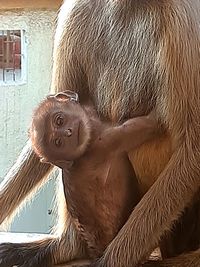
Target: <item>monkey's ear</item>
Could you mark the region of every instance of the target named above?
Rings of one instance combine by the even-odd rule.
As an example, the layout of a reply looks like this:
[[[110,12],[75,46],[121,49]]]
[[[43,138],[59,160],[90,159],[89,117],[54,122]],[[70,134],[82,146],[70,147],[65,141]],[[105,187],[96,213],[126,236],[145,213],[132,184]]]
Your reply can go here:
[[[69,100],[72,101],[79,102],[79,98],[78,93],[75,92],[70,90],[67,90],[62,93],[62,94],[66,96],[66,98],[67,96]]]
[[[48,99],[50,99],[55,98],[55,94],[50,94],[45,97]]]
[[[66,91],[57,93],[58,94],[51,94],[47,96],[47,99],[51,99],[53,98],[59,101],[66,102],[66,101],[70,101],[79,102],[79,97],[77,93],[73,91],[67,90]]]
[[[47,96],[48,101],[50,99],[54,99],[61,102],[66,102],[70,100],[70,98],[64,93],[59,93],[55,94],[52,94]]]

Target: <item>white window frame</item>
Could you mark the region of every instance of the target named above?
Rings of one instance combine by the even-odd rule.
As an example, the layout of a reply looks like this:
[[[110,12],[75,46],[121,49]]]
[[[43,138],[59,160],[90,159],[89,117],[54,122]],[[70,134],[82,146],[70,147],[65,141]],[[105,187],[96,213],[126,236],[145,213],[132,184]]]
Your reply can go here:
[[[21,79],[16,81],[12,80],[6,81],[0,80],[0,86],[16,86],[24,84],[27,82],[27,44],[25,30],[21,29],[14,29],[11,28],[7,29],[0,29],[1,30],[5,30],[3,31],[10,30],[16,30],[20,31],[21,35]]]

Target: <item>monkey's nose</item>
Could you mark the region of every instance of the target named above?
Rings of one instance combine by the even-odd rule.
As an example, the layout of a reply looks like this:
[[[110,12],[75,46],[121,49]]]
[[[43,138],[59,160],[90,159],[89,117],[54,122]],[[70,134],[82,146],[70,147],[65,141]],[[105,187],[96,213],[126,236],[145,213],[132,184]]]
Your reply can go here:
[[[65,134],[68,138],[69,137],[72,135],[72,128],[69,128],[65,130]]]

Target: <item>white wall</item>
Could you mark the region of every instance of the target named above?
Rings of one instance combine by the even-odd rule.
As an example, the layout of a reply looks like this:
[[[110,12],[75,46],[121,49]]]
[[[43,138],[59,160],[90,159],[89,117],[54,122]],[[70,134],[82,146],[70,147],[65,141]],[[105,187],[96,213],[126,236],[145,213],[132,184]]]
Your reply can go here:
[[[14,162],[25,143],[27,139],[27,131],[33,109],[37,104],[49,91],[51,78],[52,56],[52,49],[54,29],[54,23],[56,15],[56,11],[0,11],[0,30],[25,30],[26,52],[27,57],[26,76],[26,81],[24,84],[12,86],[4,86],[0,85],[0,168],[0,179],[2,179]],[[31,208],[24,211],[20,214],[20,218],[15,220],[12,227],[12,231],[46,232],[48,232],[50,224],[49,215],[47,215],[47,211],[51,206],[52,190],[53,186],[48,184],[48,189],[44,190],[33,204]]]

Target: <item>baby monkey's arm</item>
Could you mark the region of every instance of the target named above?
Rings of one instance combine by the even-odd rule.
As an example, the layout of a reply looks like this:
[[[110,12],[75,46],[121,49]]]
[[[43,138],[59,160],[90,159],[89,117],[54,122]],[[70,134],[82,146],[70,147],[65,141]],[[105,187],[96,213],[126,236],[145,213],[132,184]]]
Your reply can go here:
[[[103,149],[109,152],[115,151],[120,152],[127,152],[134,149],[155,136],[158,131],[158,126],[154,113],[150,113],[150,114],[151,115],[138,117],[131,119],[128,120],[121,125],[108,128],[102,135],[99,140],[102,143]]]

